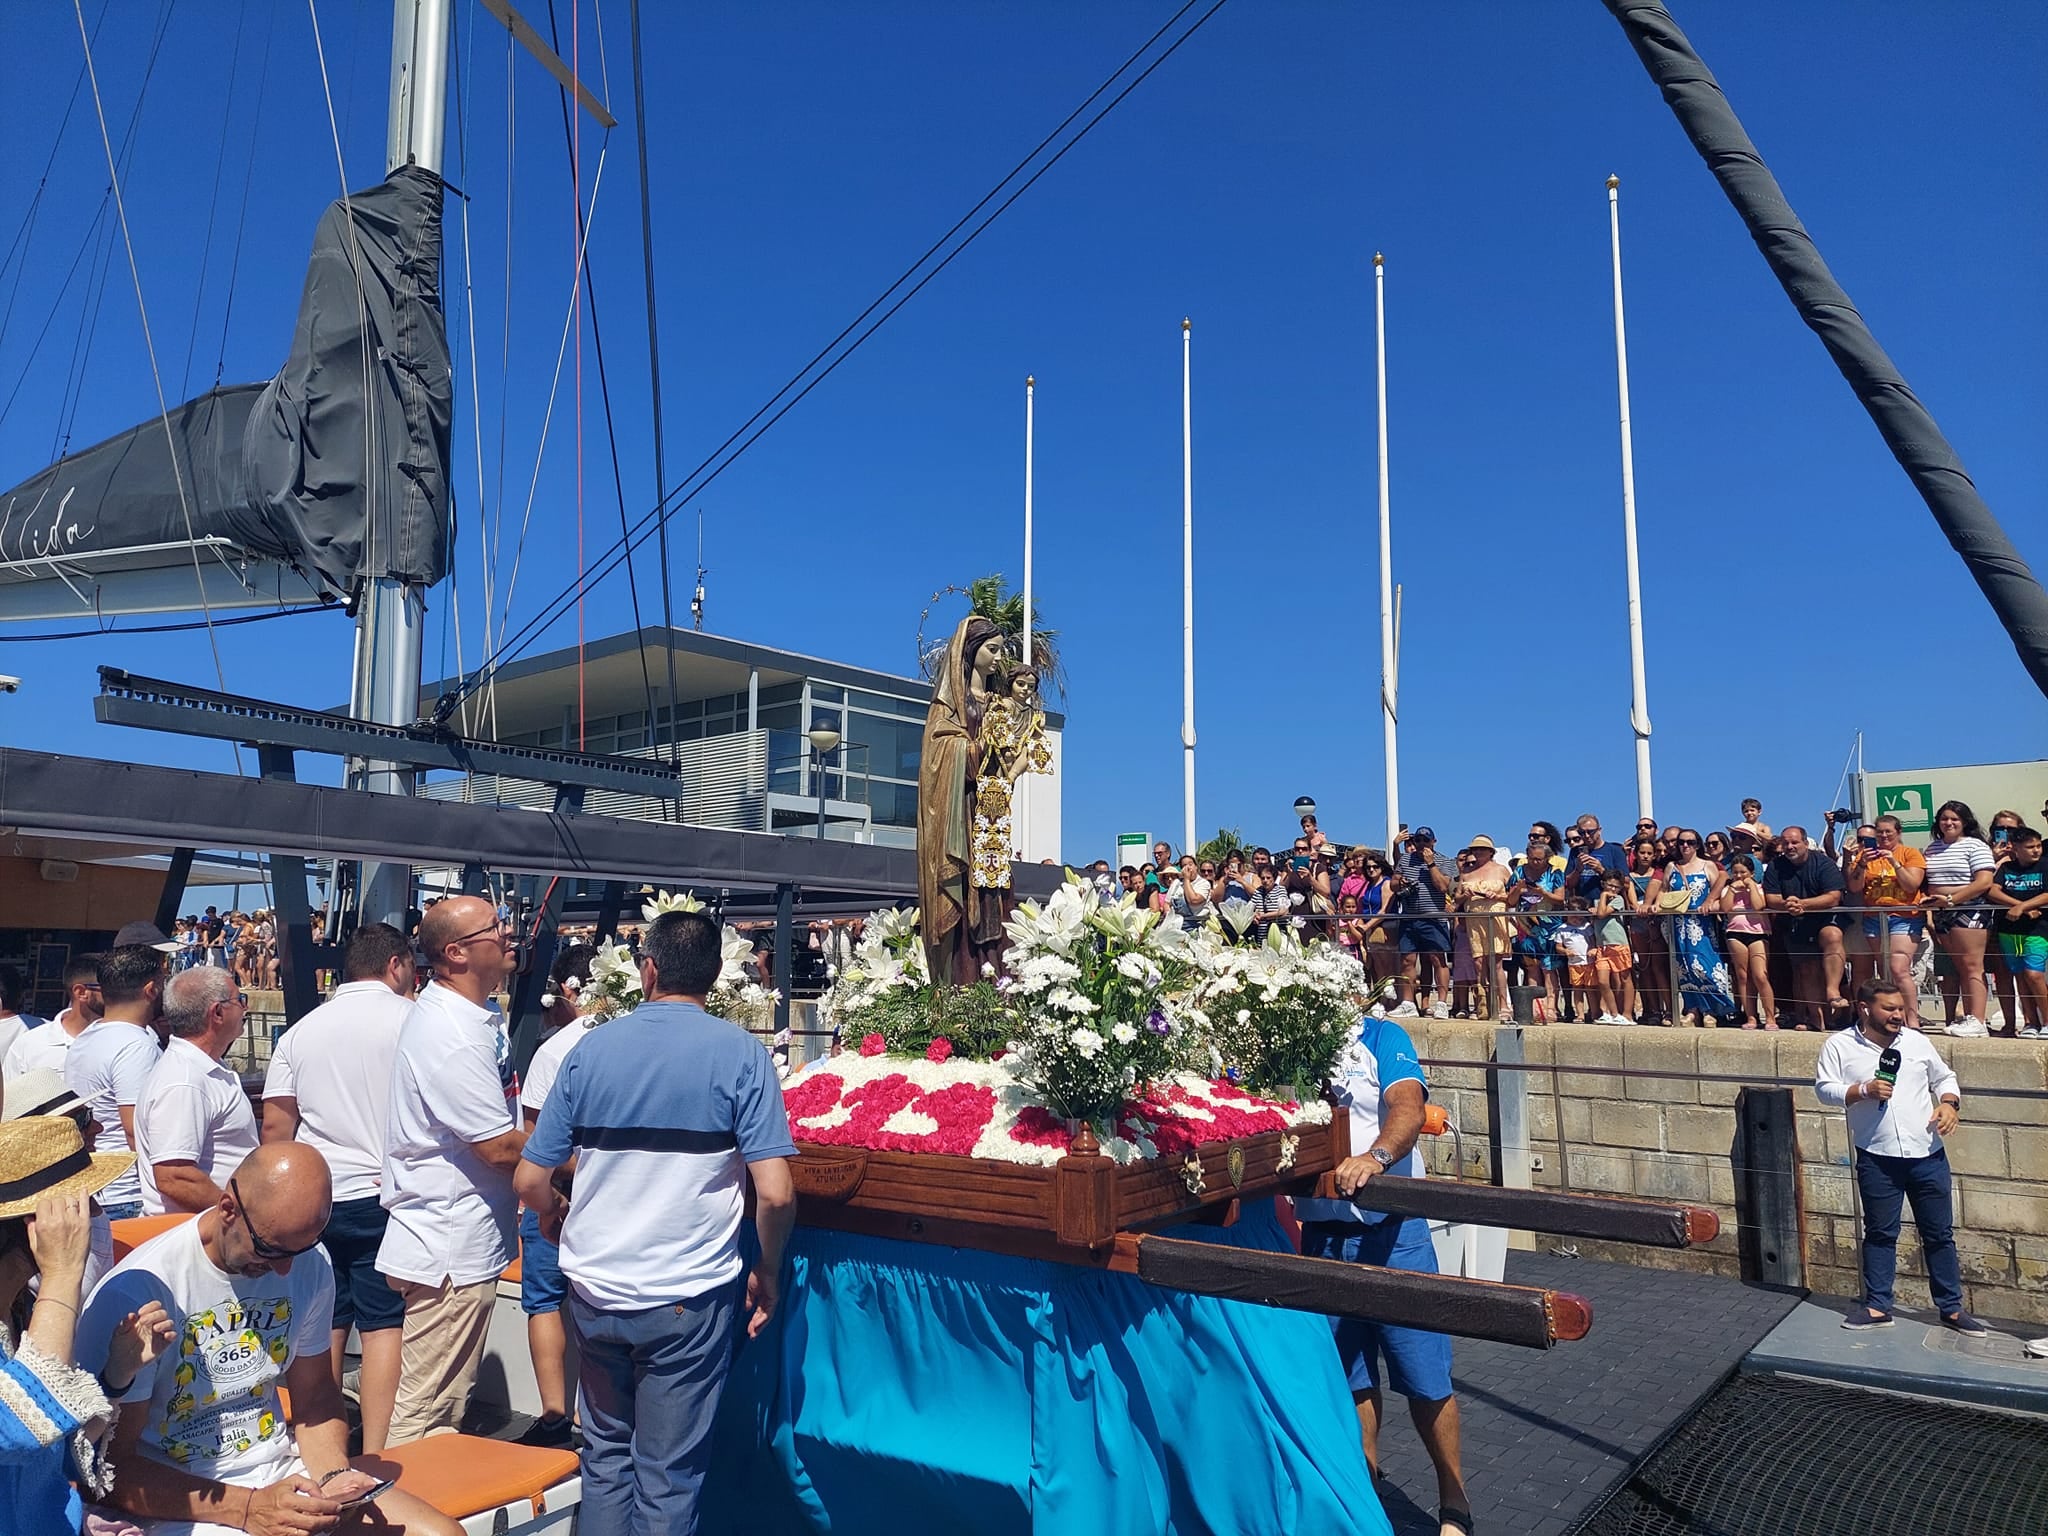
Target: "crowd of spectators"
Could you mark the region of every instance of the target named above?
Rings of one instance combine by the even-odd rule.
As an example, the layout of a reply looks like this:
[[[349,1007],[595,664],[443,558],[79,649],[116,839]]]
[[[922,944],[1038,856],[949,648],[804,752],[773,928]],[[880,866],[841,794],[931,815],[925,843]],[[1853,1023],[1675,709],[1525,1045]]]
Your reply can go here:
[[[1510,855],[1483,834],[1447,855],[1431,826],[1403,827],[1395,849],[1332,843],[1309,814],[1288,846],[1230,847],[1209,857],[1156,843],[1146,864],[1090,871],[1106,895],[1129,894],[1166,918],[1194,927],[1216,916],[1244,942],[1257,942],[1273,923],[1338,942],[1359,957],[1388,1015],[1827,1030],[1847,1025],[1854,985],[1877,975],[1926,1000],[1916,1015],[1922,1028],[1965,1036],[2048,1038],[2048,909],[2041,833],[2010,809],[1996,813],[1987,831],[1963,802],[1942,804],[1925,847],[1911,846],[1896,815],[1863,822],[1846,808],[1826,814],[1819,840],[1798,824],[1773,831],[1752,798],[1732,823],[1701,829],[1643,818],[1618,842],[1590,812],[1567,826],[1533,818],[1520,853]]]

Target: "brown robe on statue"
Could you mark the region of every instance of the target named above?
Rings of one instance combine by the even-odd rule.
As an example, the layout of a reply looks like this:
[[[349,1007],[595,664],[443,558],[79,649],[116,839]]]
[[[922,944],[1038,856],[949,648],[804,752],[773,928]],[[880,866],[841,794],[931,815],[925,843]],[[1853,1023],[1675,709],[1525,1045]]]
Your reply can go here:
[[[917,842],[921,931],[933,980],[970,983],[980,977],[981,964],[998,962],[1004,942],[1002,892],[976,888],[970,883],[972,821],[980,746],[971,723],[968,673],[974,649],[999,631],[984,619],[972,616],[961,621],[948,644],[925,726],[920,767]]]

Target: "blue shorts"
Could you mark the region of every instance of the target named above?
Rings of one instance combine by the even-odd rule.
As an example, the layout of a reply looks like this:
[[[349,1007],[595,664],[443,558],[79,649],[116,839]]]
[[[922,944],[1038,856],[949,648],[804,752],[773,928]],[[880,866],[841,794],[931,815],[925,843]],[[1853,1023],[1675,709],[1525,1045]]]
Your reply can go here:
[[[528,1316],[561,1311],[566,1295],[566,1283],[559,1267],[559,1246],[542,1236],[537,1215],[529,1210],[521,1209],[519,1221],[521,1244],[521,1304],[523,1312]]]
[[[1452,938],[1447,921],[1434,918],[1416,918],[1399,922],[1398,949],[1401,954],[1432,953],[1449,954],[1452,948]]]
[[[1388,1386],[1411,1400],[1441,1401],[1454,1395],[1451,1378],[1452,1346],[1448,1335],[1348,1318],[1330,1319],[1350,1389],[1355,1393],[1379,1389],[1378,1356],[1385,1355]],[[1334,1259],[1429,1274],[1439,1273],[1426,1219],[1411,1217],[1370,1224],[1313,1222],[1302,1225],[1302,1254],[1307,1257]]]
[[[334,1283],[333,1329],[345,1332],[352,1326],[363,1333],[403,1327],[404,1299],[375,1267],[389,1217],[376,1195],[335,1203],[321,1239],[332,1264]]]
[[[1917,916],[1885,916],[1865,916],[1862,921],[1863,936],[1868,941],[1875,942],[1879,937],[1879,925],[1883,922],[1885,933],[1894,936],[1903,935],[1918,939],[1923,929],[1924,919]]]

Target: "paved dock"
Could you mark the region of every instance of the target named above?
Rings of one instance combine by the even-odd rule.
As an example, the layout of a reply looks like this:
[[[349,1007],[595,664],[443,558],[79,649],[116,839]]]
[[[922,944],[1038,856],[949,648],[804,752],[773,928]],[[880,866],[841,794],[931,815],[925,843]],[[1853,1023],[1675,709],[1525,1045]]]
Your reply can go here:
[[[1839,1325],[1856,1304],[1844,1300],[1814,1297],[1798,1305],[1754,1348],[1744,1362],[1745,1370],[1774,1371],[1813,1379],[2025,1413],[2048,1415],[2048,1360],[2028,1359],[2020,1333],[1996,1327],[1989,1339],[1967,1339],[1937,1325],[1933,1314],[1898,1312],[1892,1329],[1850,1332]]]

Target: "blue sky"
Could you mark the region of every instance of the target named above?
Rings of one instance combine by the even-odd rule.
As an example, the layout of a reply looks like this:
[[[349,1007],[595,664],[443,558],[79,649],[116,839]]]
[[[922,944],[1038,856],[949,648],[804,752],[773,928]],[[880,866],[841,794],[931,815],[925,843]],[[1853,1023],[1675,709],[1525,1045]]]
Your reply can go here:
[[[1799,322],[1602,7],[1590,0],[1510,8],[1233,2],[703,498],[712,630],[908,672],[919,610],[936,587],[1021,564],[1022,378],[1038,376],[1038,602],[1068,644],[1067,852],[1093,858],[1119,829],[1179,835],[1179,319],[1194,317],[1200,824],[1283,836],[1294,796],[1313,794],[1339,838],[1368,836],[1381,821],[1370,256],[1387,252],[1395,571],[1403,586],[1403,812],[1453,840],[1592,809],[1625,826],[1633,797],[1604,177],[1620,174],[1657,807],[1666,820],[1723,821],[1753,792],[1775,823],[1819,814],[1859,728],[1873,767],[2040,756],[2048,714],[1979,595],[1823,353]],[[670,466],[691,467],[1078,102],[1173,7],[1055,3],[647,6],[650,133]],[[1744,3],[1676,7],[1825,255],[2037,571],[2048,568],[2048,310],[2038,260],[2048,241],[2048,14],[2026,4]],[[124,184],[166,387],[212,382],[245,165],[256,155],[223,364],[228,381],[271,373],[287,346],[312,225],[338,184],[309,20],[300,6],[181,0],[170,19]],[[481,632],[476,528],[502,514],[515,540],[570,279],[571,186],[555,91],[518,57],[509,158],[504,33],[462,0],[466,189],[481,371],[469,369],[460,215],[449,208],[450,325],[462,371],[455,447],[467,657]],[[68,119],[25,262],[0,272],[0,402],[0,483],[155,412],[125,262],[55,295],[99,205],[106,174],[88,95]],[[0,708],[0,739],[62,751],[229,768],[226,746],[96,727],[89,711],[96,664],[209,682],[203,634],[13,644],[0,632],[0,668],[28,679]],[[637,517],[652,491],[633,139],[612,134],[591,239],[629,507]],[[82,56],[69,6],[12,14],[0,87],[0,238],[28,207]],[[350,629],[338,614],[220,632],[229,688],[322,704],[346,695]],[[389,8],[372,0],[318,6],[351,184],[381,174]],[[515,626],[574,572],[576,471],[565,384],[513,601]],[[95,54],[117,139],[137,99],[155,7],[123,2],[106,19]],[[583,71],[630,125],[624,0],[582,3]],[[593,553],[618,533],[591,346],[585,341],[583,522]],[[590,635],[631,624],[623,579],[589,600]],[[673,540],[678,611],[686,604],[696,525],[685,514]],[[443,591],[430,612],[429,667],[455,660]],[[486,498],[476,497],[472,384],[483,396]],[[71,366],[89,300],[103,296],[80,386]]]

